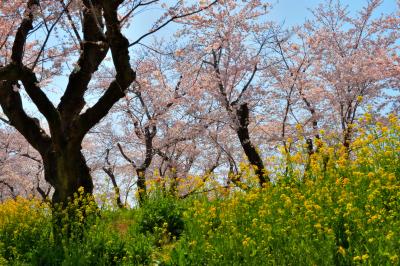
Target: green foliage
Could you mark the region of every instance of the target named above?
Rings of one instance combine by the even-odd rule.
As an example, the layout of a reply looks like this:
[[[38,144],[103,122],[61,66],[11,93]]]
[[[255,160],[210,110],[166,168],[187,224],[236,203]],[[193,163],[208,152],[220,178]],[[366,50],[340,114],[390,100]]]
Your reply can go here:
[[[137,218],[138,230],[142,233],[151,232],[149,233],[154,233],[161,228],[165,228],[169,234],[173,237],[179,237],[183,231],[184,227],[184,223],[182,215],[184,211],[175,197],[169,195],[165,195],[161,193],[155,193],[149,197],[140,209],[139,209]]]

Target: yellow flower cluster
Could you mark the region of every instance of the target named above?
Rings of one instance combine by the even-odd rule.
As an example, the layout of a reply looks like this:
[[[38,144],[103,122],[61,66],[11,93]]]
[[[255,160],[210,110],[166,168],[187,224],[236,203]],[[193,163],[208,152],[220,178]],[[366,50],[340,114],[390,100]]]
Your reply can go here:
[[[30,243],[35,240],[47,230],[46,225],[49,224],[50,219],[49,218],[50,209],[48,205],[36,199],[26,199],[18,196],[16,199],[9,199],[1,203],[0,204],[0,265],[7,265],[6,260],[2,258],[2,254],[8,254],[13,257],[18,258],[22,249],[26,248],[30,248]]]

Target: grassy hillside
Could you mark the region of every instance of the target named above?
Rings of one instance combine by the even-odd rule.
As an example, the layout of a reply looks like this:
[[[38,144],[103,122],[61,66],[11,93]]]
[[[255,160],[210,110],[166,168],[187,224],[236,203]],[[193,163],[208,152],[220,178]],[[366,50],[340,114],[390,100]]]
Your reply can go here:
[[[244,179],[237,189],[215,188],[212,192],[195,194],[183,200],[161,192],[156,189],[143,207],[127,210],[98,210],[91,204],[81,207],[73,203],[62,218],[63,224],[71,224],[68,235],[64,230],[61,237],[54,237],[52,230],[52,218],[47,204],[22,198],[7,201],[0,204],[0,265],[314,265],[400,265],[400,125],[395,117],[390,117],[386,125],[378,124],[358,130],[358,138],[352,143],[349,157],[346,148],[320,143],[320,150],[310,157],[298,146],[298,153],[275,158],[277,167],[270,173],[277,181],[262,188],[253,187],[252,170],[243,165]],[[87,217],[86,222],[82,224],[84,213]]]

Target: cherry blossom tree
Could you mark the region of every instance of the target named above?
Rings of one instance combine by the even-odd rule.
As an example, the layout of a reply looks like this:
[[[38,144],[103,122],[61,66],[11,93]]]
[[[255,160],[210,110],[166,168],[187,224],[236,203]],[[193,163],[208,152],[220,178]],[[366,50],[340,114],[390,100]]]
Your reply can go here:
[[[138,57],[135,71],[139,75],[134,85],[129,90],[123,100],[115,106],[113,115],[114,127],[109,134],[105,135],[101,143],[110,142],[104,155],[106,164],[102,169],[110,178],[116,190],[120,190],[116,180],[118,175],[126,175],[111,170],[129,169],[130,173],[135,175],[139,198],[139,203],[142,203],[146,196],[147,186],[145,182],[149,181],[157,168],[160,177],[172,179],[190,170],[190,162],[183,168],[177,162],[186,149],[189,154],[188,143],[192,143],[201,130],[201,126],[188,120],[184,104],[188,88],[182,87],[182,77],[174,71],[170,57],[155,51],[146,51],[143,55]],[[115,158],[112,168],[109,158]],[[123,161],[130,167],[117,167],[117,165],[123,166]],[[188,155],[193,161],[194,155]]]
[[[263,112],[268,113],[281,109],[282,114],[281,139],[286,152],[290,152],[290,145],[286,142],[286,138],[296,138],[295,124],[301,125],[310,148],[315,148],[312,139],[320,139],[319,129],[339,135],[338,141],[347,147],[352,137],[352,126],[361,113],[366,112],[368,104],[374,108],[369,111],[378,114],[392,103],[396,102],[395,91],[398,87],[397,53],[398,49],[397,41],[399,37],[397,28],[398,18],[393,14],[375,14],[383,1],[367,1],[366,6],[354,15],[339,1],[325,1],[312,11],[313,16],[305,25],[296,27],[283,36],[276,35],[276,51],[279,63],[274,65],[266,71],[266,78],[272,79],[273,92],[269,96],[278,100],[278,105],[272,105]]]
[[[50,186],[44,182],[43,175],[43,165],[38,154],[25,140],[21,135],[10,127],[6,126],[0,128],[0,200],[10,197],[14,198],[17,196],[37,196],[46,201],[50,193]]]
[[[188,40],[188,45],[178,52],[187,58],[182,65],[182,72],[188,69],[188,65],[192,66],[190,75],[197,77],[197,85],[206,98],[206,94],[218,101],[221,112],[225,113],[224,119],[235,132],[250,163],[254,166],[261,185],[269,181],[261,154],[250,136],[252,125],[251,111],[256,109],[257,97],[261,88],[259,76],[260,70],[266,67],[266,58],[270,39],[273,33],[271,29],[275,27],[269,22],[264,20],[269,10],[269,4],[255,0],[242,2],[234,1],[223,1],[223,4],[209,9],[201,16],[196,17],[184,22],[188,25],[181,31],[179,36]]]
[[[146,37],[158,31],[174,20],[198,13],[209,6],[186,5],[181,1],[174,3],[160,3],[160,1],[102,1],[98,0],[68,1],[47,1],[31,0],[27,1],[1,1],[1,16],[3,21],[8,21],[7,17],[16,18],[11,22],[7,22],[6,25],[13,24],[1,30],[2,46],[10,48],[2,54],[3,65],[0,69],[0,104],[11,125],[15,127],[41,155],[45,170],[45,179],[54,187],[53,202],[65,202],[82,186],[87,193],[93,192],[93,183],[88,166],[81,151],[81,144],[84,137],[110,110],[119,99],[123,97],[136,78],[136,74],[130,64],[129,48],[139,44]],[[148,32],[131,42],[122,34],[122,29],[141,8],[159,4],[166,11]],[[106,58],[107,52],[111,54],[115,72],[114,80],[108,84],[103,94],[89,108],[86,104],[85,95],[93,75]],[[70,60],[76,60],[75,66],[70,73],[66,87],[57,106],[52,102],[45,87],[55,75],[65,72],[66,66],[61,63]],[[46,121],[48,129],[47,133],[38,120],[28,115],[23,106],[22,88]],[[45,34],[38,34],[41,29]],[[48,45],[51,40],[53,45]]]
[[[315,84],[320,87],[324,96],[320,103],[330,107],[330,112],[321,110],[320,114],[341,132],[341,142],[348,147],[353,135],[352,126],[361,113],[366,111],[368,105],[373,106],[377,114],[393,99],[393,89],[398,88],[398,45],[399,33],[398,28],[399,18],[394,14],[376,14],[383,0],[369,0],[366,5],[353,16],[342,2],[330,0],[320,6],[313,11],[314,19],[308,22],[304,27],[308,39],[307,44],[316,59],[313,63],[312,74]],[[308,92],[304,88],[302,94],[311,96],[312,91]]]

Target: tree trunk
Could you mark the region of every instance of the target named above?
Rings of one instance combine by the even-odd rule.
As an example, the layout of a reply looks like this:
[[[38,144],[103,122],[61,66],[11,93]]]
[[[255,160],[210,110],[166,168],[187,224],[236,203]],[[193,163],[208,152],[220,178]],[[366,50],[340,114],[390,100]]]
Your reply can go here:
[[[255,172],[259,180],[260,186],[262,186],[268,182],[269,180],[268,176],[267,176],[265,167],[261,157],[259,153],[251,141],[248,127],[249,125],[249,110],[246,102],[238,106],[237,115],[239,121],[239,125],[236,132],[239,139],[242,147],[251,165],[255,167]]]
[[[347,153],[349,153],[350,149],[351,139],[352,135],[352,131],[349,125],[348,124],[345,130],[344,129],[343,138],[343,145],[345,148]]]
[[[44,165],[46,181],[50,183],[54,189],[54,193],[52,198],[53,233],[55,238],[55,242],[61,244],[63,237],[71,237],[82,238],[87,219],[89,215],[95,214],[96,210],[88,207],[93,205],[89,203],[94,199],[91,196],[93,192],[93,183],[88,166],[81,151],[81,147],[80,142],[75,142],[71,141],[65,145],[60,146],[52,143],[46,152],[41,153]]]
[[[177,197],[179,196],[178,185],[178,181],[177,170],[171,166],[170,169],[170,178],[171,182],[170,187],[170,192],[173,196]]]
[[[138,194],[139,206],[143,205],[144,202],[146,198],[147,194],[146,182],[145,171],[144,169],[138,169],[137,172],[137,182]]]
[[[93,190],[93,183],[88,166],[80,149],[80,145],[77,146],[70,143],[65,149],[51,149],[47,154],[42,155],[45,169],[45,179],[52,185],[55,190],[52,199],[53,203],[67,204],[69,200],[74,199],[74,193],[76,193],[81,186],[86,194],[92,194]]]
[[[116,181],[116,178],[114,174],[112,169],[111,168],[103,167],[103,171],[109,176],[113,185],[113,187],[115,194],[116,203],[119,209],[120,207],[120,209],[124,208],[124,204],[122,202],[121,198],[120,189]]]

